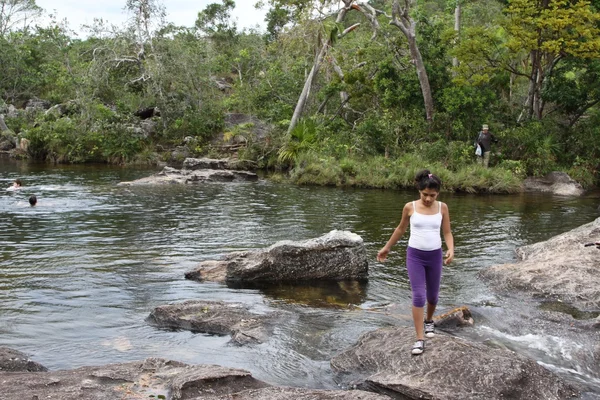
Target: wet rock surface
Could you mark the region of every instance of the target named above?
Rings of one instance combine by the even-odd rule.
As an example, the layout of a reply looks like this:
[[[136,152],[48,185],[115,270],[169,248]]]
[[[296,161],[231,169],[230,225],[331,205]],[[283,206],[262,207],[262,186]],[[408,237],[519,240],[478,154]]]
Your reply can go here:
[[[600,250],[593,246],[585,247],[585,244],[600,241],[600,218],[592,222],[552,238],[546,241],[518,248],[516,252],[521,261],[516,263],[494,266],[481,271],[479,275],[493,284],[494,288],[501,291],[512,291],[516,289],[542,299],[549,300],[555,300],[572,306],[581,311],[600,311],[600,275],[598,267],[600,263]]]
[[[581,185],[570,177],[569,175],[563,172],[554,171],[548,174],[544,177],[540,178],[532,177],[527,178],[523,183],[523,189],[526,191],[550,193],[563,196],[582,196],[585,192]]]
[[[32,360],[24,353],[5,347],[0,347],[0,372],[40,372],[47,371],[47,368],[40,364]],[[0,397],[1,399],[1,392]]]
[[[246,390],[264,388],[270,385],[253,378],[248,371],[214,365],[190,365],[174,361],[155,358],[150,358],[143,361],[92,367],[84,367],[72,370],[33,373],[13,372],[0,372],[0,396],[4,400],[45,399],[79,400],[134,399],[160,398],[171,399],[198,399],[213,396],[225,396]]]
[[[250,372],[240,369],[223,367],[216,365],[191,365],[175,361],[157,358],[149,358],[142,361],[48,372],[12,372],[0,371],[0,399],[5,400],[44,399],[79,400],[135,399],[161,398],[171,400],[203,400],[232,399],[287,400],[291,398],[301,400],[325,399],[372,400],[386,399],[390,397],[358,390],[320,390],[286,387],[273,387],[266,383],[253,378]],[[8,349],[3,349],[0,353],[0,364],[4,355],[21,353]]]
[[[335,400],[339,399],[350,400],[381,400],[390,399],[390,397],[374,393],[358,390],[350,390],[346,391],[340,390],[315,390],[286,387],[270,387],[262,389],[249,390],[222,397],[209,397],[203,399],[210,400],[225,399],[236,400],[248,399],[263,400]]]
[[[266,249],[229,253],[220,260],[203,261],[196,269],[185,274],[185,278],[203,281],[215,281],[231,283],[248,282],[273,282],[327,279],[334,280],[363,280],[368,278],[368,264],[366,251],[361,237],[351,232],[334,230],[318,238],[295,242],[291,241],[280,241]]]
[[[198,159],[192,158],[188,158],[184,160],[182,169],[178,169],[170,167],[164,167],[162,171],[151,176],[128,182],[122,182],[118,184],[122,186],[150,185],[165,184],[194,184],[210,182],[254,181],[259,179],[255,173],[248,171],[243,171],[223,168],[230,165],[228,160]]]
[[[222,335],[231,335],[231,342],[239,345],[261,343],[269,339],[274,321],[282,314],[275,311],[267,314],[259,314],[250,310],[248,306],[241,303],[214,301],[191,300],[182,303],[160,306],[154,309],[147,319],[150,324],[164,328],[189,330],[195,332]]]
[[[419,356],[411,356],[411,349],[414,342],[414,329],[405,327],[379,329],[362,335],[356,344],[332,359],[331,366],[343,383],[387,394],[394,398],[407,399],[450,399],[454,400],[479,399],[567,399],[578,395],[578,391],[559,377],[535,362],[509,350],[489,347],[483,344],[445,335],[438,334],[433,338],[426,341],[425,352]]]

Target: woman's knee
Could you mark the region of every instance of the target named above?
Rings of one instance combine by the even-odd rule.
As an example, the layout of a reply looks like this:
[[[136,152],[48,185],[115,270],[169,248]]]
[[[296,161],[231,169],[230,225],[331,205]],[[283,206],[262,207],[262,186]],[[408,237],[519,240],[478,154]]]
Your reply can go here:
[[[426,297],[424,293],[413,293],[413,298],[412,300],[413,306],[418,307],[424,307],[426,303]]]
[[[433,305],[437,305],[439,298],[439,294],[437,293],[431,294],[433,293],[428,293],[426,297],[427,297],[427,303]]]

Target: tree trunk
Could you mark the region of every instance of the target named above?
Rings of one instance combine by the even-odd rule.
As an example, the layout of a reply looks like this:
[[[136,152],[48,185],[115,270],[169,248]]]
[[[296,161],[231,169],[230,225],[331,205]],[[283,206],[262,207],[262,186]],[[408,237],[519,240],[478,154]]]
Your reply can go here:
[[[288,130],[288,134],[290,134],[297,124],[304,110],[307,101],[310,95],[310,91],[315,79],[322,64],[325,56],[329,48],[332,44],[330,34],[323,44],[318,54],[315,59],[312,67],[307,77],[302,91],[296,105]],[[349,8],[348,8],[352,1],[344,0],[345,5],[339,12],[336,19],[336,24],[343,22]]]
[[[416,23],[409,15],[409,4],[410,0],[404,0],[406,6],[401,8],[399,4],[399,0],[394,0],[393,7],[393,14],[390,24],[397,26],[405,36],[408,42],[411,56],[415,65],[422,92],[427,120],[429,124],[433,121],[434,113],[434,107],[432,95],[427,73],[422,58],[421,54],[416,41]]]
[[[456,42],[458,41],[460,37],[461,17],[461,2],[462,1],[458,0],[456,4],[454,18],[455,16],[454,25],[454,30],[456,34]],[[459,61],[457,57],[453,57],[452,64],[455,69],[459,66]],[[454,76],[457,72],[453,72]]]
[[[431,124],[434,114],[434,107],[432,95],[427,73],[419,50],[416,42],[416,38],[414,37],[408,38],[410,53],[414,60],[423,96],[427,121]]]

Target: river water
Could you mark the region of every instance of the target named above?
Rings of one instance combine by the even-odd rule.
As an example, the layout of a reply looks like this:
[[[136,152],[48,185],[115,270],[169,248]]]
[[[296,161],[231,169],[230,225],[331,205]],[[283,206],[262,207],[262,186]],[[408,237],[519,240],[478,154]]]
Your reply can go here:
[[[116,183],[148,176],[156,170],[99,166],[61,166],[33,165],[0,158],[0,188],[8,187],[17,176],[25,185],[19,192],[0,192],[0,345],[22,351],[52,370],[161,357],[192,363],[216,364],[247,369],[257,378],[273,384],[317,388],[336,388],[328,362],[333,355],[355,343],[361,333],[392,324],[410,326],[410,291],[403,260],[407,234],[383,265],[374,258],[397,225],[403,204],[416,198],[416,191],[351,190],[335,188],[299,187],[266,181],[179,186],[117,187]],[[510,302],[497,296],[477,276],[478,271],[488,266],[514,261],[514,247],[541,241],[598,218],[598,194],[576,199],[537,195],[473,195],[442,193],[440,199],[449,205],[456,248],[456,261],[444,271],[439,310],[467,304],[476,314],[477,323],[469,338],[499,342],[530,357],[568,379],[586,385],[586,398],[598,398],[600,378],[599,366],[580,363],[571,353],[594,346],[569,337],[558,337],[533,329],[517,329],[505,319],[526,318],[528,304],[517,317],[508,309]],[[367,284],[323,283],[300,286],[279,285],[258,289],[237,289],[218,284],[184,280],[184,273],[204,260],[215,259],[230,251],[266,247],[282,239],[301,240],[319,236],[333,229],[354,231],[364,239],[370,261],[370,278]],[[148,325],[145,319],[156,306],[190,299],[219,300],[245,302],[259,310],[284,309],[293,315],[266,344],[242,347],[228,345],[229,337],[162,330]],[[392,304],[398,312],[392,316],[364,311]],[[30,207],[26,199],[36,193],[39,206]],[[348,303],[359,308],[349,311]]]

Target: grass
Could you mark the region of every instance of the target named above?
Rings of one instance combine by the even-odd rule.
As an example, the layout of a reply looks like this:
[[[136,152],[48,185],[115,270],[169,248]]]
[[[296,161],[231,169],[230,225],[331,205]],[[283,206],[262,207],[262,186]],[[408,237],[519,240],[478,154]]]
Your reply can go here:
[[[485,168],[475,164],[462,166],[455,170],[451,170],[440,163],[426,163],[416,154],[407,154],[397,159],[393,160],[382,157],[372,157],[363,159],[349,158],[338,159],[313,153],[307,153],[299,156],[294,167],[289,174],[289,180],[293,183],[301,185],[397,189],[414,187],[414,178],[417,172],[425,168],[429,169],[443,181],[443,190],[474,193],[515,193],[521,190],[521,179],[510,170],[501,167]],[[282,177],[278,175],[276,180],[281,181]]]

